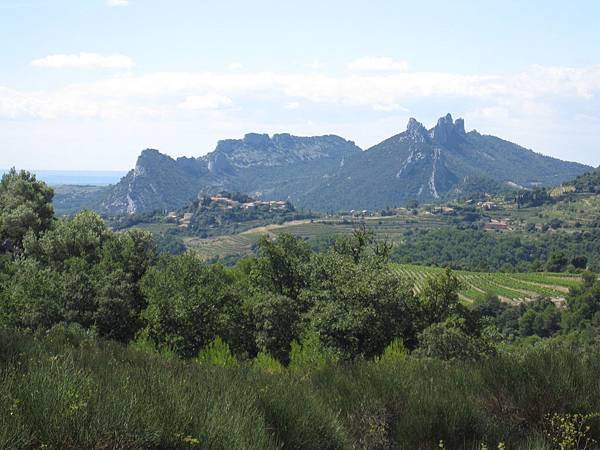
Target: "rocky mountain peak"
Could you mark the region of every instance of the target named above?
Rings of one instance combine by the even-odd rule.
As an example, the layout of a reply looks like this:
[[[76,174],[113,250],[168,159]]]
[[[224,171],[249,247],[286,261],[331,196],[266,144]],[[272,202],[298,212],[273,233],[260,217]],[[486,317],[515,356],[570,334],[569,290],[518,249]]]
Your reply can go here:
[[[415,118],[410,118],[407,127],[406,132],[409,138],[418,141],[423,142],[427,137],[428,133],[426,128],[419,122]]]
[[[439,119],[435,127],[432,129],[431,134],[432,139],[437,143],[441,145],[446,145],[465,135],[464,121],[462,118],[458,119],[454,123],[452,116],[448,113],[447,115]]]
[[[136,162],[136,167],[153,166],[164,162],[168,163],[173,162],[173,159],[169,156],[159,152],[159,150],[153,149],[144,149],[141,153]]]

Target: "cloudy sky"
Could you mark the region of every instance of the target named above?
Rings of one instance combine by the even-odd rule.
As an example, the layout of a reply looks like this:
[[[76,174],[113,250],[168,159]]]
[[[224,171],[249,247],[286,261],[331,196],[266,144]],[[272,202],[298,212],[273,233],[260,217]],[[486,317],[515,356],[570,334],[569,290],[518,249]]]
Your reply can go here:
[[[327,0],[0,0],[0,168],[121,170],[131,168],[143,148],[155,148],[174,156],[197,156],[213,150],[218,139],[239,137],[248,132],[289,132],[300,135],[339,134],[366,148],[404,129],[410,116],[431,127],[438,117],[448,112],[466,119],[466,128],[499,136],[555,157],[600,165],[600,1],[473,1]]]

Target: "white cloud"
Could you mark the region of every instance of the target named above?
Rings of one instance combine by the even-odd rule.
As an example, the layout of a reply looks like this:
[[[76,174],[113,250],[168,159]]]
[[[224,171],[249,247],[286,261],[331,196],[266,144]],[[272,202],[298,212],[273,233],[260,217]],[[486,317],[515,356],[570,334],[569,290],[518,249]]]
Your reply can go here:
[[[26,91],[0,87],[0,117],[35,117],[39,118],[74,117],[121,117],[141,115],[177,118],[177,112],[183,109],[198,110],[212,110],[230,107],[234,103],[251,105],[251,109],[268,108],[273,102],[291,109],[309,102],[336,109],[346,106],[360,107],[382,112],[407,111],[401,106],[408,106],[414,111],[416,102],[466,104],[481,117],[501,112],[505,115],[528,114],[547,117],[567,103],[588,107],[579,111],[592,113],[600,94],[600,65],[577,68],[534,66],[522,72],[510,75],[471,75],[437,72],[413,72],[345,75],[339,76],[320,73],[229,72],[219,73],[163,72],[143,75],[123,74],[85,83],[71,84],[58,89],[38,91]]]
[[[81,52],[77,54],[60,54],[50,55],[40,59],[32,60],[31,65],[35,67],[45,68],[70,69],[92,69],[96,68],[109,69],[132,69],[135,65],[132,59],[124,55],[117,54],[113,55],[103,55],[94,53]]]
[[[369,56],[365,57],[359,58],[348,64],[348,68],[353,71],[370,72],[380,72],[407,71],[409,66],[407,62],[403,60],[396,60],[390,57],[378,56]]]
[[[294,102],[290,102],[285,105],[285,109],[290,110],[294,110],[298,109],[301,105],[299,102],[293,101]]]
[[[108,5],[111,6],[126,6],[129,4],[129,0],[108,0]]]
[[[208,93],[210,94],[190,96],[186,98],[184,102],[180,103],[179,107],[183,109],[194,110],[212,110],[232,106],[233,102],[229,97],[213,93]]]

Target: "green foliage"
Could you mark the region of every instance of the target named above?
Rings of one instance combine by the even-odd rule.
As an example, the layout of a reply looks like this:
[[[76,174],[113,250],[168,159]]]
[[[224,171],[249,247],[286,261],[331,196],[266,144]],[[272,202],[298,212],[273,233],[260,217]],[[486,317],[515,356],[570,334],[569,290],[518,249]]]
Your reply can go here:
[[[345,358],[351,358],[359,356],[372,357],[379,354],[394,338],[401,337],[410,343],[415,337],[416,316],[419,312],[417,301],[410,287],[386,265],[381,264],[378,256],[355,263],[353,258],[331,250],[313,256],[309,287],[303,292],[303,296],[311,307],[307,314],[311,328],[317,331],[324,343],[338,352]]]
[[[567,331],[583,330],[592,328],[597,330],[600,326],[600,283],[596,279],[594,283],[590,280],[585,285],[578,289],[575,289],[567,299],[567,308],[563,314],[562,319],[562,327]]]
[[[402,361],[405,361],[408,355],[408,351],[400,339],[395,339],[387,346],[386,346],[381,356],[375,358],[375,361],[382,364],[395,364]]]
[[[600,193],[600,170],[595,170],[586,173],[582,175],[580,175],[571,182],[565,183],[565,185],[569,186],[573,186],[578,193]]]
[[[25,171],[17,172],[13,167],[9,172],[3,175],[0,184],[0,247],[4,241],[8,240],[19,249],[28,231],[37,235],[50,227],[53,219],[53,209],[52,204],[53,190],[43,182],[36,179],[35,175]]]
[[[95,213],[83,212],[71,219],[60,221],[53,228],[38,236],[29,233],[24,242],[24,256],[12,265],[13,275],[7,283],[5,293],[5,305],[1,314],[4,324],[29,329],[47,328],[58,322],[76,323],[86,328],[95,328],[100,336],[125,341],[131,339],[141,326],[140,314],[147,304],[138,287],[139,280],[154,261],[154,247],[150,235],[139,231],[114,234]]]
[[[372,448],[435,449],[442,440],[446,449],[500,448],[527,449],[555,448],[574,437],[598,441],[600,434],[595,417],[600,409],[600,388],[596,380],[600,362],[598,346],[582,352],[564,344],[552,343],[502,352],[479,361],[462,360],[442,361],[405,356],[397,365],[362,361],[342,365],[330,364],[318,370],[300,369],[254,370],[257,365],[225,367],[179,361],[105,342],[96,342],[81,329],[55,327],[50,334],[26,335],[0,329],[0,447],[14,449],[47,448],[157,448],[258,449],[295,448],[335,449]]]
[[[264,413],[257,401],[257,388],[249,389],[252,377],[250,373],[238,374],[225,368],[185,363],[133,350],[111,343],[96,343],[92,341],[68,342],[57,335],[51,338],[14,335],[0,330],[0,377],[3,381],[0,387],[0,448],[22,449],[41,448],[161,448],[178,449],[203,448],[215,450],[240,448],[260,450],[281,448],[265,423]]]
[[[306,266],[311,254],[310,249],[306,243],[290,235],[285,234],[280,236],[274,241],[265,236],[259,241],[259,256],[252,277],[254,282],[259,286],[296,300],[300,291],[304,287],[306,280],[305,274]]]
[[[195,360],[199,364],[204,364],[222,367],[233,367],[237,365],[237,359],[233,356],[227,343],[222,340],[218,335],[217,337],[204,348],[199,353]]]
[[[329,349],[324,346],[321,341],[318,334],[314,332],[307,332],[302,338],[300,342],[295,341],[291,343],[289,369],[318,369],[326,367],[337,359],[336,355]]]
[[[518,337],[527,338],[533,336],[540,338],[547,338],[557,334],[562,330],[561,322],[565,313],[550,300],[543,298],[517,305],[513,305],[500,301],[495,295],[474,303],[473,309],[476,313],[491,320],[494,325],[503,337],[510,340]]]
[[[568,259],[564,253],[560,252],[561,253],[556,253],[552,254],[546,265],[545,269],[549,272],[563,272],[567,267],[569,263]]]
[[[255,325],[256,335],[255,341],[258,349],[276,357],[280,361],[287,362],[289,352],[291,343],[298,335],[300,328],[300,311],[297,303],[288,297],[282,295],[272,294],[265,294],[255,304],[252,312]]]
[[[587,257],[587,266],[595,270],[600,268],[600,230],[596,229],[560,231],[547,234],[490,233],[471,228],[465,229],[447,227],[433,230],[407,231],[403,244],[395,247],[392,254],[392,261],[424,265],[448,266],[457,269],[480,271],[538,271],[548,263],[546,270],[564,271],[574,258]],[[562,254],[567,260],[557,258]],[[552,257],[557,259],[549,262]]]
[[[489,271],[500,270],[506,266],[517,267],[530,264],[536,257],[533,246],[525,242],[518,237],[509,235],[497,235],[474,229],[445,228],[433,230],[424,230],[417,232],[408,231],[403,245],[397,246],[394,250],[392,257],[393,261],[427,265],[448,266],[457,269]]]
[[[550,337],[560,330],[561,315],[555,304],[547,299],[541,299],[530,303],[522,308],[523,311],[518,321],[519,332],[521,336],[525,337],[529,336]]]
[[[523,190],[516,193],[515,198],[518,207],[535,207],[554,203],[555,201],[550,195],[550,193],[545,189],[536,189],[534,190]]]
[[[277,359],[266,353],[259,352],[254,359],[252,363],[253,367],[258,370],[273,374],[283,372],[284,367]]]
[[[446,318],[460,309],[460,305],[458,293],[462,286],[458,278],[454,275],[450,269],[446,269],[443,273],[433,276],[427,280],[421,292],[422,306],[424,309],[424,316],[428,322],[428,325],[439,322],[443,322]]]
[[[235,325],[236,314],[235,309],[240,302],[233,287],[233,276],[219,265],[206,266],[193,254],[187,253],[179,256],[163,255],[156,266],[151,268],[141,280],[141,289],[149,305],[144,313],[150,337],[159,346],[167,346],[175,350],[178,355],[186,357],[194,357],[204,347],[218,336],[222,336],[227,341]]]
[[[492,355],[495,350],[491,342],[488,342],[484,336],[477,336],[470,333],[467,325],[465,319],[456,317],[449,317],[443,322],[434,323],[424,330],[419,336],[419,346],[416,353],[422,356],[446,360],[477,360]]]

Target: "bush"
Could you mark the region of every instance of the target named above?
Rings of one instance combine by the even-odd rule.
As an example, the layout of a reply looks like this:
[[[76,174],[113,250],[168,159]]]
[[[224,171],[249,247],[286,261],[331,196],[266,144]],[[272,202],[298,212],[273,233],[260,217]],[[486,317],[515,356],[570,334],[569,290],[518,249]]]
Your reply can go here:
[[[452,317],[443,322],[434,324],[425,329],[419,336],[419,346],[416,352],[417,355],[445,360],[477,360],[486,356],[493,354],[494,350],[492,346],[482,337],[474,335],[468,334],[465,328],[465,320],[460,318]]]
[[[337,359],[334,353],[323,345],[317,333],[313,332],[307,332],[299,343],[295,341],[291,343],[289,369],[316,369],[323,368]]]
[[[230,351],[228,344],[224,342],[218,335],[214,341],[213,341],[203,349],[196,358],[196,362],[202,365],[204,364],[209,365],[223,367],[233,367],[237,365],[237,361]]]
[[[381,356],[375,358],[376,363],[389,364],[395,364],[405,360],[408,354],[408,352],[402,341],[399,339],[394,339],[385,349]]]
[[[283,372],[284,368],[282,364],[276,359],[267,353],[259,352],[252,362],[253,367],[258,370],[263,371],[267,373],[274,374]]]

